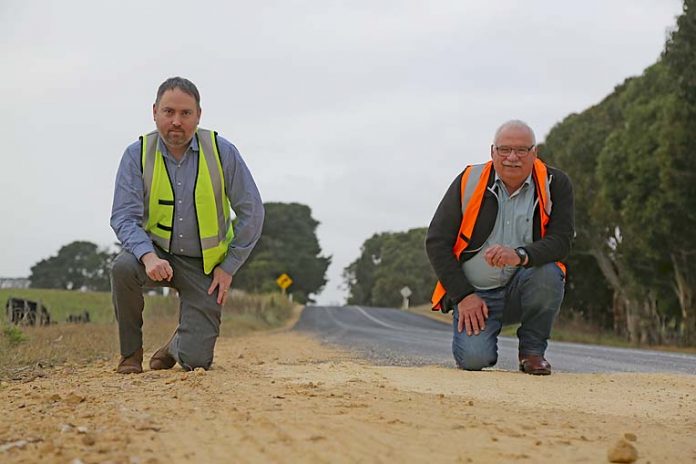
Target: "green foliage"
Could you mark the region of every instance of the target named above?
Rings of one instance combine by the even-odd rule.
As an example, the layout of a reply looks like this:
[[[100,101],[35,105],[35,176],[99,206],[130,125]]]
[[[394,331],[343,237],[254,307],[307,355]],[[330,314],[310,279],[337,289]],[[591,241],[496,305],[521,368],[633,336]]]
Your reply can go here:
[[[47,288],[77,290],[83,289],[87,290],[102,291],[110,289],[110,264],[114,256],[106,250],[100,250],[94,243],[83,241],[75,241],[60,248],[57,255],[40,261],[31,268],[30,280],[32,288]]]
[[[350,292],[348,303],[377,306],[400,307],[402,300],[400,291],[405,285],[413,291],[409,301],[415,305],[428,302],[436,279],[426,255],[424,247],[426,228],[418,228],[403,232],[387,232],[374,235],[363,243],[360,256],[344,270],[344,276]]]
[[[2,334],[6,341],[9,346],[15,346],[27,340],[27,338],[20,328],[16,326],[12,325],[4,325],[2,329]]]
[[[605,313],[613,316],[614,326],[627,332],[632,341],[659,342],[676,334],[683,343],[696,343],[696,245],[692,237],[696,228],[696,170],[693,166],[693,154],[696,149],[693,137],[696,128],[696,0],[685,0],[683,14],[671,35],[662,58],[638,77],[627,80],[599,104],[579,114],[572,115],[553,128],[541,150],[542,157],[568,172],[575,185],[577,241],[570,257],[570,281],[565,305],[581,311],[606,325],[607,318],[596,307],[605,306]],[[602,289],[611,289],[611,296]],[[603,279],[598,280],[598,269]]]
[[[326,283],[326,271],[332,258],[319,255],[321,251],[316,234],[316,229],[319,224],[311,215],[311,210],[308,206],[297,203],[265,203],[266,213],[262,235],[258,243],[246,264],[235,277],[233,287],[257,293],[279,292],[276,280],[281,274],[286,273],[294,280],[288,291],[292,293],[295,300],[301,303],[312,301],[311,295],[319,292]]]

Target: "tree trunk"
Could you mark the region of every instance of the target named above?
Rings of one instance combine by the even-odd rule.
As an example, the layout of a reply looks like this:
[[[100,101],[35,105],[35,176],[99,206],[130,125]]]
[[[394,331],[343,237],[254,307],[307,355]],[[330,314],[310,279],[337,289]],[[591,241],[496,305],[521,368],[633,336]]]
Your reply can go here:
[[[590,250],[590,252],[595,259],[602,273],[613,289],[613,308],[612,306],[614,332],[618,335],[632,339],[632,331],[631,326],[633,319],[629,314],[629,310],[632,305],[628,299],[621,282],[618,270],[614,262],[607,252],[605,247],[597,247]],[[594,242],[601,243],[601,240]]]
[[[680,344],[687,346],[696,344],[696,304],[694,292],[696,285],[695,279],[696,269],[689,269],[690,260],[687,252],[682,252],[678,253],[672,253],[671,258],[673,264],[674,274],[674,288],[680,304],[682,320],[680,326]]]

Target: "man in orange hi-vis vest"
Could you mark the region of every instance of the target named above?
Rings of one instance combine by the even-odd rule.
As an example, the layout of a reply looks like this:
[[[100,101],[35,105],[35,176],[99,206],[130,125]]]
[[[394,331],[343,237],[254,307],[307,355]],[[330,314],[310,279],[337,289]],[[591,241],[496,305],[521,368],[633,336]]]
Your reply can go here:
[[[504,123],[496,132],[490,150],[492,160],[483,164],[468,166],[452,183],[439,205],[429,227],[426,240],[427,253],[438,279],[432,300],[434,310],[453,311],[453,354],[458,367],[468,370],[478,370],[495,365],[498,357],[497,339],[503,324],[521,323],[517,333],[519,340],[519,369],[529,374],[546,375],[551,374],[551,366],[544,357],[553,322],[564,296],[565,267],[561,262],[569,252],[574,234],[574,201],[571,181],[565,173],[538,160],[534,131],[525,123],[516,119]]]

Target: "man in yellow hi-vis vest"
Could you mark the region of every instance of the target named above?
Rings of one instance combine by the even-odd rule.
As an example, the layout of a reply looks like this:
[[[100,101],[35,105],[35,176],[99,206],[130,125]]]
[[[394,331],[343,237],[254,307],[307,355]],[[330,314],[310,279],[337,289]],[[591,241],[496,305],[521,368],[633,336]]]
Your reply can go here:
[[[120,373],[141,373],[143,356],[142,333],[143,287],[166,286],[177,288],[180,300],[179,325],[169,342],[154,353],[149,363],[151,369],[170,369],[178,362],[184,369],[207,368],[211,365],[221,319],[221,312],[234,276],[248,257],[260,236],[264,217],[263,205],[253,178],[236,147],[216,133],[198,127],[201,115],[200,96],[196,86],[186,78],[173,77],[160,84],[153,108],[153,116],[157,130],[142,136],[127,148],[122,158],[117,175],[111,219],[111,225],[122,245],[122,251],[113,262],[111,279],[113,303],[118,321],[121,357],[116,371]],[[233,229],[231,210],[237,215]]]
[[[453,311],[453,352],[456,363],[461,369],[476,370],[495,365],[498,357],[497,338],[504,323],[521,322],[517,333],[519,340],[519,369],[529,374],[546,375],[551,374],[551,366],[544,357],[553,322],[564,296],[565,267],[560,261],[568,254],[574,234],[574,205],[572,185],[567,175],[558,169],[548,166],[538,159],[534,132],[525,122],[514,120],[505,123],[496,132],[490,151],[491,162],[468,166],[453,182],[440,203],[429,227],[426,240],[427,253],[438,279],[432,300],[434,310]]]

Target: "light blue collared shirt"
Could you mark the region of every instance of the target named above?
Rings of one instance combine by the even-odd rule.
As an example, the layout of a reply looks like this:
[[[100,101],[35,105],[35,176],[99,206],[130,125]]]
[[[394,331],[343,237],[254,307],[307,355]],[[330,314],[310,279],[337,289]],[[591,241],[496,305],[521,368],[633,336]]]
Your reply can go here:
[[[235,146],[218,135],[218,144],[227,195],[233,210],[237,217],[234,223],[234,236],[227,254],[220,267],[233,276],[246,260],[260,237],[264,218],[264,209],[259,192],[251,174]],[[111,219],[111,226],[124,249],[132,253],[139,259],[148,252],[154,252],[153,242],[143,228],[144,197],[141,164],[141,143],[137,141],[126,148],[117,173]],[[160,146],[171,181],[175,199],[172,238],[170,244],[170,253],[193,257],[201,257],[201,248],[195,209],[194,191],[198,165],[199,148],[197,140],[194,136],[188,148],[179,162],[169,153],[163,142]]]
[[[518,190],[510,195],[501,179],[495,174],[495,184],[490,189],[496,197],[498,202],[498,210],[495,225],[489,237],[479,250],[475,250],[476,254],[462,265],[465,275],[474,288],[478,290],[487,290],[505,286],[517,270],[517,266],[505,266],[501,268],[491,266],[484,260],[484,253],[490,246],[498,244],[508,247],[515,248],[533,243],[533,215],[535,203],[535,188],[530,175]]]

